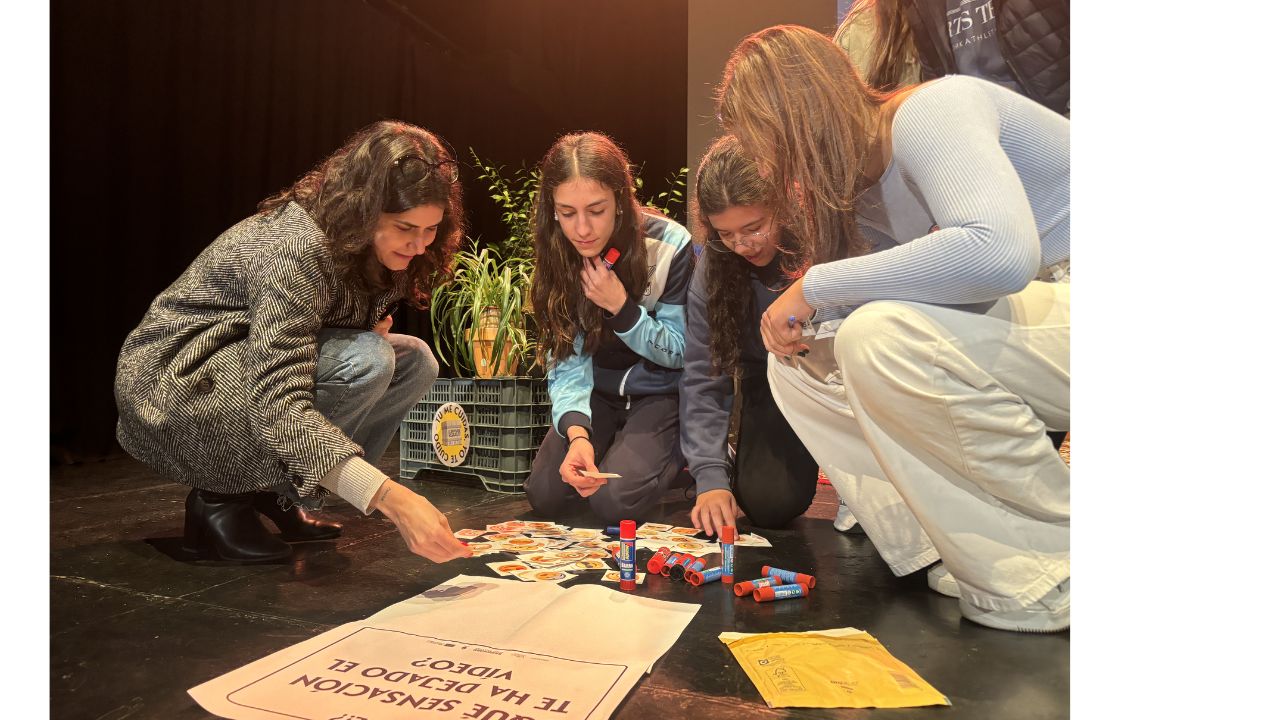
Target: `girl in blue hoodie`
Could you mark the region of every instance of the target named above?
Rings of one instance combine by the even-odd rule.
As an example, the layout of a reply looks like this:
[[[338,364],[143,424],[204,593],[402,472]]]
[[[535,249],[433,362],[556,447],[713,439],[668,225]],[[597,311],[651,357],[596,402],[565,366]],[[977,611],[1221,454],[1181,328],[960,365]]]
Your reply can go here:
[[[655,506],[684,464],[679,445],[678,384],[684,362],[685,299],[691,271],[690,233],[681,225],[659,213],[646,211],[636,199],[630,165],[625,153],[606,135],[592,132],[561,136],[540,163],[541,178],[534,220],[535,269],[532,297],[547,374],[553,424],[536,457],[524,490],[535,513],[551,517],[590,508],[604,522],[638,519]],[[617,473],[617,478],[592,478],[598,473]]]

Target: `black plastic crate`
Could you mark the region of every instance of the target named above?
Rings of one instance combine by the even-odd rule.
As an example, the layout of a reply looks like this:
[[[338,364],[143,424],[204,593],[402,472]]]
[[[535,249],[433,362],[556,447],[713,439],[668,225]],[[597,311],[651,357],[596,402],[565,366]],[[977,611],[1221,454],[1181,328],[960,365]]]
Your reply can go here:
[[[527,474],[531,467],[533,457],[536,451],[532,449],[512,450],[498,450],[472,446],[469,451],[467,461],[473,469],[491,470],[516,473],[523,472]]]
[[[475,381],[469,378],[445,378],[436,380],[428,394],[429,402],[438,405],[448,402],[468,403],[474,401],[475,394],[474,385]]]
[[[471,429],[471,442],[473,447],[504,450],[521,450],[536,449],[545,435],[545,428],[541,429],[532,427],[488,427],[474,424]]]
[[[479,478],[486,489],[496,492],[521,492],[537,451],[549,430],[551,412],[545,379],[525,378],[484,379],[454,378],[440,379],[408,414],[401,426],[401,442],[400,477],[409,479],[424,469],[433,474]],[[458,466],[447,466],[436,458],[431,436],[432,425],[436,412],[444,403],[457,403],[466,415],[469,432],[469,444],[467,454]]]
[[[401,424],[401,433],[400,438],[402,443],[406,442],[431,443],[431,421],[421,422],[407,420]]]
[[[541,384],[545,390],[545,381],[537,380],[530,378],[499,378],[495,379],[475,379],[475,402],[496,405],[527,405],[534,402],[534,383]]]

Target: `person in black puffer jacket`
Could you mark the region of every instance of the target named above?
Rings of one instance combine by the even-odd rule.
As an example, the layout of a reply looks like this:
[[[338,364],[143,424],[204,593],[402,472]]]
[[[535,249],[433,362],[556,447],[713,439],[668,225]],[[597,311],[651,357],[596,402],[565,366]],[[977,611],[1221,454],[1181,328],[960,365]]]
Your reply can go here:
[[[909,4],[914,12],[908,14],[925,79],[951,74],[975,75],[1005,85],[1063,115],[1068,115],[1070,106],[1070,0],[988,0],[984,3],[961,0],[915,0]]]
[[[950,74],[964,74],[983,78],[1010,88],[1064,115],[1069,115],[1070,101],[1070,0],[862,0],[853,7],[835,34],[836,42],[844,47],[864,78],[879,90],[890,90],[902,82],[924,81]],[[910,77],[899,77],[904,68],[911,71]]]

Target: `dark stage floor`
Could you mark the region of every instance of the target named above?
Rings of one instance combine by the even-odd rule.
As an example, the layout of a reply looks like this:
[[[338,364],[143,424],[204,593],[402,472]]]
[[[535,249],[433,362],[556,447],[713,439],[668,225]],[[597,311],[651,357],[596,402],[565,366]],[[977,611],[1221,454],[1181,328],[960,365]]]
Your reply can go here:
[[[51,700],[54,719],[209,718],[184,692],[190,687],[343,623],[360,619],[458,574],[493,575],[484,565],[503,555],[435,565],[410,555],[389,520],[364,516],[338,500],[330,512],[346,525],[339,541],[296,546],[291,564],[249,567],[190,562],[178,558],[185,488],[165,481],[131,459],[123,459],[53,469],[51,495]],[[815,569],[819,582],[811,598],[763,605],[733,597],[726,587],[696,588],[659,579],[641,586],[637,593],[703,605],[680,639],[618,709],[616,718],[717,717],[1037,719],[1069,717],[1069,632],[1045,637],[990,630],[962,620],[956,601],[929,591],[923,573],[895,579],[864,535],[834,532],[835,494],[823,485],[810,511],[786,530],[765,532],[774,548],[740,550],[742,567],[769,563],[803,571]],[[721,631],[759,632],[847,627],[866,629],[952,701],[953,707],[900,710],[770,710],[717,636]],[[529,515],[523,496],[497,495],[472,486],[420,479],[408,485],[427,494],[459,530]],[[651,520],[686,525],[688,505],[675,491]],[[398,458],[387,456],[383,468],[395,476]],[[599,526],[582,517],[576,526]]]

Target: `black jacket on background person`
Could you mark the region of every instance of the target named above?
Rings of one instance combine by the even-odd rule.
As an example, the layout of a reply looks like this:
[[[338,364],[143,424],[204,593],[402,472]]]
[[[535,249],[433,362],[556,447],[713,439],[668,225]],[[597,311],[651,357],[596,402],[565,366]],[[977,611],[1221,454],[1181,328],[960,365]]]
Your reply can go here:
[[[1070,0],[975,0],[901,0],[908,5],[907,15],[922,68],[922,81],[950,74],[963,74],[981,77],[1007,86],[1061,114],[1068,115],[1070,107]],[[995,42],[1005,66],[978,70],[966,66],[964,55],[974,47],[974,40]]]

